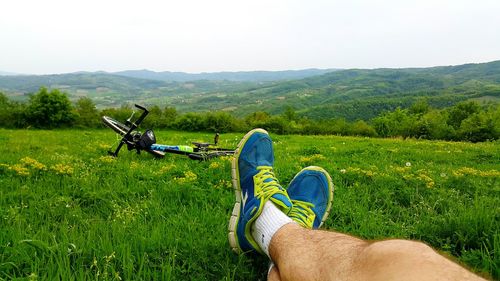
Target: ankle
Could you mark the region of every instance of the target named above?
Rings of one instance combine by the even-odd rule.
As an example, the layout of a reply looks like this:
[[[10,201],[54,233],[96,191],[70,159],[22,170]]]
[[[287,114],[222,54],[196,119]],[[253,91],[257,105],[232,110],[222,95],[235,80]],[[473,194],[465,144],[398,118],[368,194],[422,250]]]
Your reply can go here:
[[[285,225],[278,230],[272,238],[269,245],[269,256],[276,264],[280,257],[287,256],[289,251],[292,250],[293,252],[293,247],[290,246],[295,242],[297,237],[303,237],[307,235],[305,232],[311,231],[301,226],[297,223],[293,221]]]
[[[284,226],[288,224],[294,222],[289,218],[272,203],[269,201],[264,204],[262,212],[256,220],[252,226],[252,236],[255,240],[259,246],[262,251],[269,257],[269,246],[274,235]]]

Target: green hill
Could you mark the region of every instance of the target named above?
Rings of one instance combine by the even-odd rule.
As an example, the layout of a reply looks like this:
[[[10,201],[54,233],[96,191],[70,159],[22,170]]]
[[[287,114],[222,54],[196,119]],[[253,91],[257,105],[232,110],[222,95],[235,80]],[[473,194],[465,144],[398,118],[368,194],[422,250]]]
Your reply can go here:
[[[426,98],[431,105],[438,108],[451,105],[462,100],[475,100],[483,102],[498,102],[500,98],[500,60],[488,63],[422,68],[384,69],[360,69],[340,70],[301,79],[278,81],[266,81],[272,77],[277,80],[290,78],[294,75],[313,75],[317,70],[305,70],[301,72],[249,72],[217,73],[189,76],[193,78],[206,78],[207,80],[186,81],[186,73],[135,71],[122,72],[117,75],[104,72],[33,76],[0,76],[0,90],[15,99],[26,99],[29,94],[36,91],[42,86],[59,89],[68,93],[73,101],[82,96],[91,97],[99,107],[116,107],[123,104],[140,103],[148,105],[175,106],[180,112],[224,110],[241,116],[256,111],[264,111],[274,114],[282,113],[288,106],[294,108],[298,115],[314,119],[341,117],[350,120],[363,119],[367,120],[386,110],[392,110],[398,107],[407,107],[420,98]],[[170,79],[177,79],[181,81],[165,81]],[[176,78],[170,74],[181,75]]]
[[[99,107],[117,107],[129,103],[158,103],[165,106],[169,96],[180,96],[188,94],[202,94],[216,92],[224,92],[230,90],[246,90],[254,88],[258,84],[251,82],[215,81],[201,80],[189,82],[170,82],[148,79],[128,77],[101,72],[87,73],[89,72],[81,72],[79,73],[49,75],[34,75],[0,76],[0,92],[5,92],[10,98],[18,100],[26,100],[30,94],[36,92],[41,87],[56,88],[67,93],[73,101],[83,96],[91,97]]]
[[[274,113],[281,113],[286,107],[290,106],[296,109],[300,115],[315,119],[341,117],[351,120],[372,118],[385,110],[392,110],[399,106],[406,107],[410,105],[420,98],[426,98],[432,106],[439,107],[448,106],[463,100],[473,99],[493,101],[500,101],[500,60],[489,63],[443,67],[406,69],[342,70],[304,79],[277,83],[256,89],[227,96],[214,93],[199,97],[193,96],[189,99],[184,98],[184,102],[180,107],[186,110],[215,110],[232,109],[244,114],[259,110]]]

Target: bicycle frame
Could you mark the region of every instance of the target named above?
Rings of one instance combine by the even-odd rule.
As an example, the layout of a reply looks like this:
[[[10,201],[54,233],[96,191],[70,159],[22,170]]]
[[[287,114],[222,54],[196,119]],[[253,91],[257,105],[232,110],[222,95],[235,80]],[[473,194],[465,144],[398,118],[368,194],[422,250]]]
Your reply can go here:
[[[135,108],[136,107],[143,111],[139,118],[136,121],[132,122],[131,120],[135,112],[133,112],[131,116],[126,120],[126,125],[128,125],[129,129],[126,133],[122,138],[115,151],[110,153],[109,154],[115,157],[117,157],[120,150],[124,144],[126,144],[130,147],[131,146],[136,146],[132,136],[131,133],[138,128],[139,124],[144,120],[149,113],[149,112],[146,108],[141,106],[137,104],[135,104]],[[140,149],[136,148],[138,153],[139,153]]]
[[[105,124],[116,132],[122,135],[122,137],[117,147],[114,151],[107,151],[110,155],[117,157],[120,150],[126,143],[128,150],[135,150],[139,155],[141,150],[145,150],[147,152],[152,154],[156,157],[161,158],[167,153],[186,155],[191,159],[200,160],[206,160],[214,157],[234,154],[234,150],[218,148],[219,134],[217,133],[214,138],[214,144],[207,143],[193,142],[193,146],[185,145],[173,145],[157,144],[153,131],[148,130],[142,135],[136,130],[149,113],[149,111],[144,107],[136,104],[134,106],[143,111],[137,120],[132,121],[135,112],[126,120],[125,125],[113,119],[106,116],[102,117]],[[144,146],[143,139],[144,134],[148,136],[144,139],[148,142]]]

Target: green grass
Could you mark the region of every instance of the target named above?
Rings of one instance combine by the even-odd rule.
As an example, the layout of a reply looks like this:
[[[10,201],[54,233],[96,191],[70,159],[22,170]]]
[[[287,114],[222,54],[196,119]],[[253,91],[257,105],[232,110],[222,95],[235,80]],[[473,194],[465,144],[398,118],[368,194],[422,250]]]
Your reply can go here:
[[[72,130],[50,131],[0,130],[0,279],[41,280],[161,280],[264,280],[267,264],[265,258],[254,256],[237,256],[229,250],[226,229],[234,198],[230,182],[230,159],[219,159],[208,162],[198,162],[174,154],[158,161],[145,153],[140,155],[123,150],[117,160],[106,156],[106,150],[117,140],[109,130],[82,131]],[[333,209],[324,227],[370,239],[403,238],[422,240],[478,272],[500,279],[500,143],[457,143],[432,141],[392,140],[327,136],[273,136],[276,154],[276,175],[285,186],[301,168],[310,165],[320,165],[330,172],[336,187]],[[186,144],[191,140],[211,140],[211,134],[175,132],[156,132],[159,143]],[[235,146],[244,134],[223,134],[220,139],[226,146]]]

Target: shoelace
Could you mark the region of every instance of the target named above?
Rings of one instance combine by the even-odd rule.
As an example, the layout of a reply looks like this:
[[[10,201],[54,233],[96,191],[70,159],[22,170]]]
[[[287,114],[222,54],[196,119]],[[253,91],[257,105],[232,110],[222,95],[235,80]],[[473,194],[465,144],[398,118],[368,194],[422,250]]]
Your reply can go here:
[[[259,172],[254,176],[254,183],[257,191],[256,193],[256,197],[263,201],[271,200],[278,208],[286,214],[290,211],[291,201],[288,196],[285,190],[279,183],[273,172],[273,168],[269,166],[260,166],[256,168]],[[289,203],[284,202],[283,200],[287,200]],[[277,195],[282,195],[281,199]]]
[[[259,191],[255,196],[262,200],[262,199],[266,200],[276,193],[277,193],[276,189],[279,189],[278,193],[286,194],[281,186],[280,186],[278,181],[274,174],[272,167],[268,166],[261,166],[257,167],[258,172],[254,177],[254,181],[255,185],[260,187]]]
[[[314,208],[314,204],[307,202],[296,200],[292,200],[293,206],[288,216],[305,228],[312,229],[315,217],[315,213],[313,212],[312,208]]]

